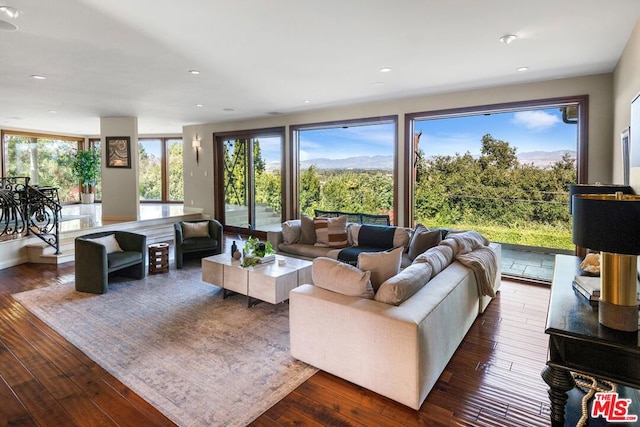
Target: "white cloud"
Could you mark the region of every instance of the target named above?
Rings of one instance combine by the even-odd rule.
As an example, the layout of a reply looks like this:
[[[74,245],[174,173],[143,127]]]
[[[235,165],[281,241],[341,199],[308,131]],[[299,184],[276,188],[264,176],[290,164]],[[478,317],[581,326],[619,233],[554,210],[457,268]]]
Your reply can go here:
[[[517,125],[521,125],[530,130],[535,131],[543,131],[552,128],[555,124],[560,123],[560,119],[556,116],[543,111],[524,111],[515,113],[512,122]]]

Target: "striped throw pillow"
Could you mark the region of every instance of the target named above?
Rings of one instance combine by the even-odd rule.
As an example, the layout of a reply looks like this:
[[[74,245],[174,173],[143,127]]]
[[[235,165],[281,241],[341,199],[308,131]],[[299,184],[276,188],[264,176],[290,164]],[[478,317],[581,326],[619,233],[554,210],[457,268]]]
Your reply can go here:
[[[321,246],[335,248],[344,248],[349,246],[347,235],[347,216],[340,216],[331,218],[327,217],[318,217],[314,218],[314,222],[316,235],[316,246]]]

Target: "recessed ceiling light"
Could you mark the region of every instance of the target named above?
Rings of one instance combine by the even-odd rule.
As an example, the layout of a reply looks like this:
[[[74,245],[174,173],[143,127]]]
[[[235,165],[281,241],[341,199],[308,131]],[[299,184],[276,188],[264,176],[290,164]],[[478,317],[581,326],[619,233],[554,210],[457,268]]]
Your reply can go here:
[[[232,108],[223,108],[223,111],[226,112],[233,112],[236,110]]]
[[[378,87],[383,86],[386,84],[383,82],[377,81],[379,82],[375,82],[371,83],[371,86]]]
[[[38,80],[45,80],[46,78],[46,76],[38,75],[31,75],[31,78]]]
[[[309,99],[305,100],[302,102],[305,104],[310,104],[311,102],[311,100],[307,100]]]
[[[18,17],[22,12],[19,10],[9,6],[0,6],[0,12],[9,17],[14,19]]]
[[[201,104],[196,104],[196,107],[202,107],[205,105]]]
[[[379,69],[379,71],[384,73],[389,72],[392,70],[390,67],[383,67]]]
[[[519,67],[518,69],[517,67],[517,71],[522,72],[526,71],[530,68],[528,67]]]
[[[200,73],[200,71],[198,70],[193,69],[188,71],[190,72],[188,73],[195,75],[199,75]]]
[[[503,43],[508,45],[509,44],[518,38],[516,37],[518,36],[511,34],[507,34],[501,37],[500,37],[499,41]]]
[[[54,114],[58,113],[57,112],[56,110],[49,110],[49,113]]]

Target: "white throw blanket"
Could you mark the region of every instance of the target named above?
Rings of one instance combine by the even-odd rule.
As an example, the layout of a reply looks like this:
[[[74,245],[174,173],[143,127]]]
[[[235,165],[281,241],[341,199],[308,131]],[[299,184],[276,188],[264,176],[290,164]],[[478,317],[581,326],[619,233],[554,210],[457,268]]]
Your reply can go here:
[[[494,286],[498,270],[497,259],[494,251],[489,248],[489,241],[477,232],[473,231],[458,233],[451,233],[439,244],[449,246],[453,250],[454,258],[464,265],[470,268],[474,273],[480,295],[494,297],[496,296]]]

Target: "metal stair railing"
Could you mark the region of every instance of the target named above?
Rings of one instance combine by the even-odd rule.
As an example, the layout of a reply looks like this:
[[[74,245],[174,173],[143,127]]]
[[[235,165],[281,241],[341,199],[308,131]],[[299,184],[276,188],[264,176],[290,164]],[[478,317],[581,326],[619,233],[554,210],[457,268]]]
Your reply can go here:
[[[35,187],[29,185],[30,177],[1,177],[0,182],[0,236],[16,236],[33,234],[47,244],[56,250],[56,254],[60,254],[60,223],[62,207],[59,202],[57,188],[49,187]]]

